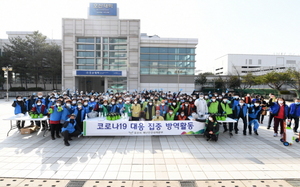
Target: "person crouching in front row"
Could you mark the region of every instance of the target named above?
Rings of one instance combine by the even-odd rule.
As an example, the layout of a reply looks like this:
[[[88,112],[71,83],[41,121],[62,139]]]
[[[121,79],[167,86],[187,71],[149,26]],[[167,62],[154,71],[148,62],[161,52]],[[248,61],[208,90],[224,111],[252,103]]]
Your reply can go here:
[[[77,136],[81,134],[80,130],[79,129],[76,124],[76,119],[75,121],[76,116],[75,114],[71,114],[69,119],[67,119],[63,125],[61,134],[63,135],[64,139],[64,143],[67,147],[68,146],[70,145],[68,141],[73,139],[70,138],[73,136]]]
[[[216,141],[218,140],[219,126],[218,121],[217,123],[216,116],[214,114],[210,114],[209,118],[206,120],[205,125],[205,130],[204,134],[207,138],[207,141],[213,140]]]
[[[160,110],[156,110],[156,115],[154,116],[153,117],[152,121],[164,121],[164,118],[159,114],[161,113]]]

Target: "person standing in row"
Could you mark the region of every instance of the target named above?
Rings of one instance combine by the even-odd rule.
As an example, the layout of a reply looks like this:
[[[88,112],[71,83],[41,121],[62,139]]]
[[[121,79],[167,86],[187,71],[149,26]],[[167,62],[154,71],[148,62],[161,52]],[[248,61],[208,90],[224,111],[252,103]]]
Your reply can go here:
[[[243,125],[243,135],[246,135],[247,127],[247,118],[246,120],[247,114],[247,107],[244,103],[244,100],[240,99],[239,102],[239,104],[234,106],[234,117],[236,120],[237,121],[234,126],[235,133],[238,134],[238,122],[240,118],[242,119],[244,127]]]
[[[278,98],[277,102],[273,103],[272,107],[270,109],[271,114],[274,116],[274,137],[278,136],[278,127],[280,124],[280,132],[281,136],[283,136],[284,130],[284,124],[283,126],[284,120],[288,118],[289,111],[289,107],[285,104],[285,100],[282,98]]]
[[[293,129],[296,134],[299,125],[300,109],[300,98],[296,98],[294,103],[290,104],[289,120],[294,120],[294,127]],[[291,124],[288,125],[291,126]]]
[[[15,109],[14,111],[15,115],[20,114],[25,114],[26,112],[27,107],[25,102],[23,98],[21,96],[17,96],[12,105],[12,107],[16,108]],[[25,123],[24,119],[23,121],[18,120],[17,123],[17,128],[20,129],[24,127]]]
[[[250,136],[252,133],[252,123],[253,125],[253,130],[256,135],[258,135],[259,122],[261,110],[260,101],[258,100],[256,100],[254,104],[249,107],[248,112],[249,110],[248,115],[249,126],[248,124],[249,132]]]
[[[276,98],[274,94],[270,93],[269,96],[270,98],[267,106],[271,108],[276,101]],[[273,115],[270,111],[269,116],[269,117],[267,129],[270,129],[272,121],[274,117],[274,113]]]

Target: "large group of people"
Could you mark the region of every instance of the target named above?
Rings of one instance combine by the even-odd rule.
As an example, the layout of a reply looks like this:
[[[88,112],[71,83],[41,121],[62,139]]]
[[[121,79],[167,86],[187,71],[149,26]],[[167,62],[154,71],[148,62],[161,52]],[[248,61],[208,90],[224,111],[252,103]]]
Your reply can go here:
[[[138,92],[112,92],[98,93],[93,91],[89,92],[77,92],[70,94],[69,91],[61,93],[55,91],[45,96],[41,91],[26,98],[18,95],[12,105],[15,109],[15,114],[25,113],[27,112],[41,115],[48,115],[52,140],[59,138],[61,133],[64,137],[65,145],[69,145],[70,137],[80,134],[83,128],[83,122],[87,117],[96,116],[105,116],[111,113],[117,113],[128,116],[130,120],[135,121],[144,120],[148,121],[181,120],[187,120],[203,118],[210,114],[210,116],[206,122],[206,133],[209,141],[217,128],[210,126],[218,124],[215,116],[221,115],[235,120],[235,122],[228,122],[229,130],[226,123],[223,122],[224,132],[228,131],[230,135],[237,134],[239,130],[238,125],[239,118],[243,123],[243,135],[252,134],[252,130],[257,136],[259,125],[263,123],[264,117],[269,110],[268,130],[274,120],[274,136],[278,136],[278,128],[280,125],[280,135],[283,135],[283,123],[285,119],[294,120],[294,131],[297,132],[299,122],[300,110],[300,99],[296,99],[289,107],[283,98],[276,98],[273,94],[269,94],[269,99],[267,103],[263,96],[246,94],[244,97],[234,93],[209,93],[205,94],[196,92],[189,94],[179,92],[177,93],[158,91],[145,90]],[[36,120],[36,125],[46,131],[47,121],[40,122]],[[17,121],[17,126],[20,130],[24,125],[25,121]]]

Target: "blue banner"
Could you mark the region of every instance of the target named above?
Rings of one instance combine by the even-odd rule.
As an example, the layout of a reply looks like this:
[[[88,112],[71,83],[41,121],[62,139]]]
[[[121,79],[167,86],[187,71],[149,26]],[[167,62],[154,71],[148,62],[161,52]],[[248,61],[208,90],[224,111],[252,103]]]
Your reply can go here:
[[[105,71],[89,70],[77,70],[76,73],[76,75],[84,75],[89,76],[98,75],[103,76],[107,75],[116,76],[122,76],[122,71]]]
[[[115,3],[90,3],[89,11],[89,15],[96,16],[117,16],[117,4]]]

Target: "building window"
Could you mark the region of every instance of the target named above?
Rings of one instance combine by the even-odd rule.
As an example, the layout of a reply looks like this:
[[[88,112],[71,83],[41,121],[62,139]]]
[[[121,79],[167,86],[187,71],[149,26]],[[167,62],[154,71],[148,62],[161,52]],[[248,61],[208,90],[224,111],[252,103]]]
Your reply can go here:
[[[247,66],[247,60],[246,58],[245,63]]]
[[[127,38],[106,37],[100,38],[102,37],[79,37],[75,40],[77,41],[76,46],[76,69],[97,69],[120,70],[127,70]]]
[[[177,48],[157,47],[141,47],[140,52],[140,60],[141,74],[174,74],[175,69],[183,69],[184,67],[184,74],[192,75],[194,74],[195,66],[195,48]],[[144,69],[145,65],[151,69],[149,71]]]
[[[252,59],[249,59],[249,65],[252,65]]]
[[[261,65],[261,59],[258,59],[258,65]]]

